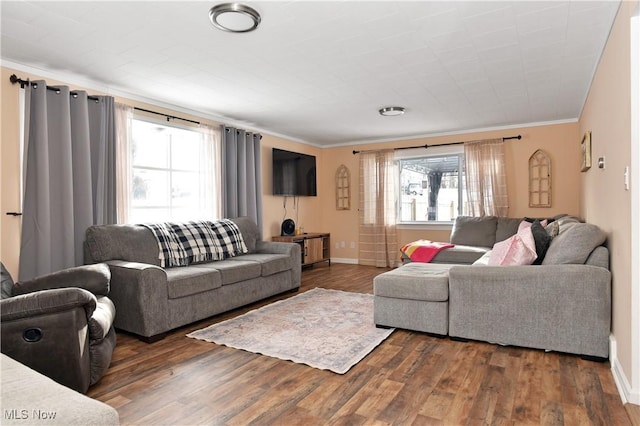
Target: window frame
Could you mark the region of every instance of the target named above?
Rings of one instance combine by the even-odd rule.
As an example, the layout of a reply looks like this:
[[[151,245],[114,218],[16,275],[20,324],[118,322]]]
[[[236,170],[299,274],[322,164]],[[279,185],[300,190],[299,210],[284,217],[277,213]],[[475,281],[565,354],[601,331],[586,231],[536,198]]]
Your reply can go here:
[[[401,179],[402,168],[400,164],[402,160],[422,158],[452,156],[459,156],[460,168],[458,180],[459,184],[458,193],[458,215],[462,215],[464,211],[463,205],[464,197],[463,193],[465,176],[464,171],[464,146],[460,144],[444,146],[431,145],[427,148],[415,148],[398,151],[396,151],[395,159],[398,164],[398,185],[397,189],[398,193],[397,216],[398,219],[396,225],[400,229],[418,229],[441,230],[451,230],[455,220],[447,221],[405,221],[401,220],[401,197],[403,189]]]
[[[149,210],[168,210],[171,214],[176,209],[180,209],[184,207],[176,206],[172,201],[172,188],[173,174],[183,172],[192,172],[194,171],[177,168],[173,168],[171,161],[171,151],[174,147],[174,141],[170,140],[168,165],[167,168],[151,166],[140,166],[134,164],[133,153],[134,146],[133,131],[136,121],[178,130],[193,132],[203,139],[202,129],[199,127],[171,122],[140,114],[134,113],[131,119],[131,128],[132,134],[130,143],[128,147],[128,154],[130,159],[127,172],[128,176],[129,185],[127,197],[129,197],[127,217],[135,217],[134,210],[138,209]],[[168,205],[158,206],[134,206],[133,183],[134,173],[134,169],[143,170],[167,172],[169,174],[168,179],[169,202]],[[140,223],[164,221],[181,221],[172,216],[161,220],[150,218],[143,221]],[[189,220],[202,219],[198,214]],[[204,173],[200,169],[197,174]],[[214,163],[211,167],[215,167]]]

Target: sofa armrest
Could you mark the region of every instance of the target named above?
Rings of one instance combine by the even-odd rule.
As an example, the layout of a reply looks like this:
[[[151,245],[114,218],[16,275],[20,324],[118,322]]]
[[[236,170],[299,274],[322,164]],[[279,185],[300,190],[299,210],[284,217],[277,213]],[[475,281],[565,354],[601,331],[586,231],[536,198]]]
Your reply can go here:
[[[146,337],[151,337],[164,332],[168,329],[167,325],[168,305],[168,296],[167,277],[163,268],[154,265],[120,260],[112,260],[107,262],[111,271],[111,289],[109,297],[115,305],[116,315],[114,323],[115,327],[127,331]]]
[[[301,283],[302,255],[302,250],[300,244],[296,243],[264,241],[258,241],[256,245],[256,251],[259,253],[278,254],[282,254],[290,256],[291,260],[294,287],[296,288],[300,287]]]
[[[41,276],[34,279],[15,283],[12,292],[13,295],[25,294],[37,291],[60,288],[77,287],[87,290],[94,294],[105,296],[109,294],[110,271],[108,265],[103,264],[85,265],[66,269]]]
[[[293,250],[295,250],[295,246],[300,246],[295,243],[282,242],[262,241],[258,241],[256,245],[256,252],[260,253],[275,254],[284,254],[291,255]]]
[[[26,318],[50,315],[79,308],[83,308],[88,319],[96,309],[96,298],[93,294],[86,290],[78,288],[63,288],[61,289],[44,290],[12,297],[7,299],[3,299],[0,303],[1,308],[1,317],[2,321],[11,321]]]
[[[450,335],[458,337],[601,357],[608,357],[608,340],[611,322],[611,273],[608,269],[587,265],[568,264],[564,265],[521,266],[496,267],[492,266],[454,266],[449,270],[450,310]]]
[[[46,290],[13,297],[0,302],[2,312],[1,329],[1,345],[3,353],[66,386],[80,392],[85,392],[90,384],[90,354],[88,332],[88,313],[93,311],[96,306],[95,296],[86,290],[75,288]]]

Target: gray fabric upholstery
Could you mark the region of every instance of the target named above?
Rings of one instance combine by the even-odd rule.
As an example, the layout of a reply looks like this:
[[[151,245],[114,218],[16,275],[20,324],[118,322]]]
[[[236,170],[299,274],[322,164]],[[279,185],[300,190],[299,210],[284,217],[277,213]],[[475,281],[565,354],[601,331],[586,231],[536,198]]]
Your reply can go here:
[[[430,302],[407,299],[399,299],[387,297],[374,297],[374,323],[379,326],[394,327],[442,335],[446,335],[448,330],[448,302]]]
[[[376,325],[402,328],[443,335],[447,335],[448,325],[448,272],[452,265],[444,265],[420,263],[409,263],[399,268],[380,274],[374,278],[374,320]]]
[[[395,269],[376,276],[373,281],[374,289],[374,296],[389,297],[403,299],[407,299],[429,301],[448,301],[448,272],[451,265],[443,265],[419,263],[409,263],[400,268]]]
[[[12,277],[6,269],[4,265],[0,263],[0,272],[1,290],[1,294],[0,299],[5,299],[11,297],[13,289],[14,283]]]
[[[117,411],[108,405],[88,397],[59,384],[47,377],[7,356],[2,354],[0,360],[2,382],[1,391],[2,425],[17,425],[38,424],[72,426],[84,426],[88,425],[101,426],[119,426],[119,416]],[[39,412],[56,414],[46,419],[34,417]]]
[[[233,220],[239,228],[249,253],[219,261],[163,269],[158,266],[158,246],[151,232],[143,227],[132,225],[110,225],[88,228],[87,233],[87,262],[110,258],[107,262],[111,270],[111,289],[109,296],[116,306],[115,327],[148,338],[153,338],[173,329],[256,301],[283,292],[299,288],[301,280],[301,247],[294,243],[275,243],[262,241],[257,225],[251,218],[241,217]],[[150,238],[154,241],[142,243],[123,234],[125,228],[137,232],[143,229],[149,232],[140,233],[139,238]],[[122,258],[113,257],[121,254]]]
[[[106,295],[95,295],[81,286],[101,292],[108,292],[110,272],[106,265],[94,265],[50,274],[27,282],[18,289],[22,292],[33,291],[1,300],[1,346],[2,352],[62,384],[80,392],[86,392],[89,386],[101,378],[109,366],[116,338],[113,326],[115,311],[113,304]],[[99,345],[103,348],[95,352],[90,350],[91,345]],[[35,335],[36,341],[25,339],[24,335]],[[65,279],[71,284],[81,287],[64,287]],[[83,283],[80,277],[86,277],[87,281]]]
[[[449,270],[449,334],[453,336],[502,344],[528,347],[607,358],[611,316],[611,274],[607,269],[586,265],[550,265],[546,266],[521,266],[499,267],[455,266]]]
[[[232,220],[239,228],[246,245],[250,253],[254,253],[256,249],[257,242],[261,240],[260,232],[254,219],[246,216],[242,216],[244,217],[239,217]]]
[[[279,272],[290,270],[292,266],[290,256],[283,254],[257,253],[253,253],[229,259],[231,261],[250,261],[258,263],[261,268],[259,275],[264,276],[272,275]]]
[[[106,262],[110,260],[125,260],[135,262],[139,262],[159,266],[160,264],[158,244],[153,234],[148,228],[138,225],[103,225],[99,226],[91,226],[86,230],[85,239],[85,255],[89,255],[89,258],[85,258],[85,263]]]
[[[488,260],[489,248],[458,245],[440,252],[431,263],[409,263],[374,278],[374,317],[376,324],[436,333],[503,344],[559,351],[604,358],[608,357],[608,342],[611,323],[611,274],[609,270],[609,251],[603,244],[607,236],[596,226],[582,223],[575,217],[564,215],[558,217],[559,235],[552,239],[541,265],[513,266],[488,266],[478,259]],[[474,221],[464,217],[453,227],[452,240],[467,244],[474,239],[477,243],[488,236],[490,218],[478,218]],[[496,241],[512,232],[516,232],[521,220],[497,218]],[[475,222],[481,228],[477,233],[469,229]],[[543,238],[551,238],[547,232],[539,228]],[[441,319],[442,312],[448,312],[448,319]],[[456,260],[460,265],[446,265]],[[448,300],[443,296],[448,289]],[[478,265],[469,265],[476,260]]]
[[[474,246],[478,246],[492,248],[496,241],[497,222],[498,223],[497,217],[493,216],[474,217],[464,216],[458,216],[455,220],[450,239],[450,243]]]
[[[497,217],[497,227],[495,237],[495,243],[503,241],[512,236],[516,234],[519,226],[523,218],[511,218]]]
[[[551,242],[549,246],[545,257],[542,263],[543,265],[564,264],[584,264],[587,259],[593,250],[604,243],[606,239],[606,235],[600,228],[595,225],[586,223],[561,223],[559,234]]]
[[[178,267],[165,269],[167,280],[167,293],[169,298],[178,298],[196,294],[217,288],[222,287],[222,277],[220,271],[211,267],[207,263],[186,267]]]
[[[16,282],[13,287],[13,295],[18,295],[48,289],[75,287],[84,289],[96,295],[100,295],[105,296],[109,294],[110,272],[107,264],[97,264],[93,265],[86,265],[67,269],[55,272],[27,281]]]
[[[260,277],[261,275],[261,265],[257,262],[243,260],[243,256],[239,256],[232,260],[228,259],[214,262],[215,268],[219,271],[222,278],[222,284],[223,286]]]

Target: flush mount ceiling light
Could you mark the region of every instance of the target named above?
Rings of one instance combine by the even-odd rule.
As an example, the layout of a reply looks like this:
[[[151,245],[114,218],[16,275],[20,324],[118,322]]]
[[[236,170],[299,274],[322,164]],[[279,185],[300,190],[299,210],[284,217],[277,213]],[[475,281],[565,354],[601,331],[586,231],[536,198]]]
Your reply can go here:
[[[392,107],[386,107],[379,110],[379,114],[383,116],[396,116],[404,114],[406,108],[402,107],[394,106]]]
[[[261,21],[261,15],[254,9],[245,5],[237,3],[226,3],[212,7],[209,12],[209,18],[213,25],[217,28],[224,31],[240,33],[253,31],[257,28]]]

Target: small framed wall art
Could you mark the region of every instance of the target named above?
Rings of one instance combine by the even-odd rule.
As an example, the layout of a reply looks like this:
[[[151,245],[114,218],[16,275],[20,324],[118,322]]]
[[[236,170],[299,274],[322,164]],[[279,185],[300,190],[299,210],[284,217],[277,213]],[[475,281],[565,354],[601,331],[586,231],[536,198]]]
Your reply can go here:
[[[581,167],[581,171],[584,172],[591,168],[592,159],[591,158],[591,131],[587,131],[584,135],[581,144],[581,150],[582,158]]]

